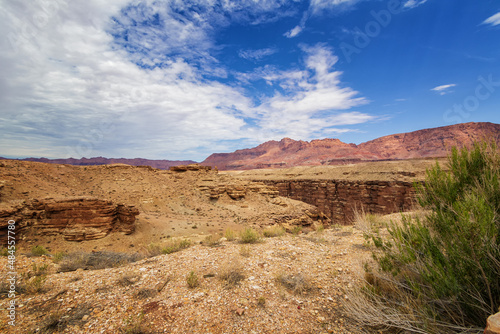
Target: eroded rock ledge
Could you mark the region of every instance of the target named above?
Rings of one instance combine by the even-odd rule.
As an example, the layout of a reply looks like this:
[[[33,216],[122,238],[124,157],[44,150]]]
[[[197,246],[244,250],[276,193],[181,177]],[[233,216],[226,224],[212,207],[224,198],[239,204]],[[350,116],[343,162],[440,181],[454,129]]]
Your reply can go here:
[[[394,181],[358,181],[336,180],[259,180],[267,185],[276,187],[280,196],[288,197],[293,199],[302,201],[315,206],[335,223],[342,224],[348,224],[353,221],[354,211],[363,209],[366,213],[381,214],[386,214],[411,210],[415,202],[415,190],[412,182]]]
[[[62,235],[66,241],[82,241],[102,238],[113,232],[133,233],[135,229],[135,218],[140,212],[133,206],[113,203],[112,201],[88,197],[73,197],[75,198],[53,199],[55,198],[36,199],[14,203],[3,203],[0,207],[0,239],[6,241],[8,220],[16,221],[16,239],[44,235]]]

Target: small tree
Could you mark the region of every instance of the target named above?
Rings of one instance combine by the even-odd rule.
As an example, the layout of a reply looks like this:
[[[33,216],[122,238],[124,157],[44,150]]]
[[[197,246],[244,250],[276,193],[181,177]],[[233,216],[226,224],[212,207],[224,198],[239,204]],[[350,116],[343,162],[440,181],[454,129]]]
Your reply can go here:
[[[420,314],[425,316],[427,320],[417,322],[419,327],[429,333],[441,333],[443,328],[462,328],[483,327],[488,316],[497,312],[500,302],[500,159],[496,144],[477,143],[469,149],[453,149],[448,161],[449,172],[444,170],[438,164],[428,171],[425,183],[416,185],[419,203],[428,212],[423,219],[405,217],[400,225],[393,224],[389,229],[390,238],[387,240],[379,236],[373,236],[373,241],[378,250],[373,254],[378,264],[380,274],[398,284],[390,285],[398,291],[387,294],[379,280],[371,280],[371,291],[379,294],[386,294],[385,300],[392,305],[401,305],[401,298],[409,299],[421,306]]]

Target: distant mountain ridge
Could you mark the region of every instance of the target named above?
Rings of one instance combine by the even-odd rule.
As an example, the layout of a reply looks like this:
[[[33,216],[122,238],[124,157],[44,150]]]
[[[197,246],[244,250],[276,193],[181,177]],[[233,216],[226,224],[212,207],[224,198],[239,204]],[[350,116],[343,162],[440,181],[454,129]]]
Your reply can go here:
[[[372,161],[413,159],[418,158],[442,157],[447,155],[452,146],[462,147],[469,146],[473,141],[486,140],[494,140],[500,147],[500,124],[485,122],[474,123],[474,122],[452,125],[384,136],[358,145],[345,143],[337,139],[317,139],[310,142],[285,138],[279,141],[268,141],[253,148],[238,150],[231,153],[214,153],[200,164],[216,167],[221,170],[239,170],[292,167],[297,166],[334,165]],[[29,158],[18,160],[60,164],[81,165],[79,166],[113,164],[120,163],[135,166],[149,166],[160,169],[168,169],[173,166],[192,164],[197,162],[190,160],[159,160],[93,157],[77,159],[72,158],[66,159]]]
[[[446,156],[453,146],[461,147],[468,146],[474,141],[485,140],[493,140],[500,145],[500,124],[485,122],[476,123],[473,122],[384,136],[358,145],[344,143],[338,139],[327,139],[307,141],[296,141],[287,137],[279,141],[269,141],[253,148],[240,150],[230,153],[214,153],[200,164],[216,166],[221,170],[243,170],[265,168],[274,168],[313,165],[334,165],[367,161],[396,160],[419,158],[440,157]]]
[[[18,159],[16,160],[27,161],[48,163],[59,164],[65,164],[81,166],[115,164],[119,163],[134,166],[150,166],[154,168],[163,169],[168,169],[173,166],[191,164],[197,162],[190,160],[153,160],[138,158],[131,159],[121,158],[115,158],[93,157],[94,158],[89,158],[73,159],[75,158],[61,159],[33,158]],[[0,157],[0,160],[7,159]]]

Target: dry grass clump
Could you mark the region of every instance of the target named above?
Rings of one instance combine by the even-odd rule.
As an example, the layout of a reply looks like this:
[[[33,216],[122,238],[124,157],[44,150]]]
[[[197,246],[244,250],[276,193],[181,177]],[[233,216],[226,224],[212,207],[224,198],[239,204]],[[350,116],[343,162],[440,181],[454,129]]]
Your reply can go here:
[[[240,239],[242,243],[256,243],[260,241],[260,236],[258,232],[252,228],[251,227],[247,227],[247,228],[240,232]]]
[[[202,244],[211,247],[216,247],[220,245],[221,243],[220,237],[217,235],[211,234],[207,236],[206,236],[202,242]]]
[[[123,275],[117,280],[117,284],[118,284],[125,287],[128,286],[135,285],[133,284],[137,283],[140,278],[141,277],[137,274],[133,273],[127,273]]]
[[[354,219],[353,217],[355,227],[361,231],[365,233],[370,233],[377,232],[381,228],[387,225],[383,218],[379,215],[364,212],[366,211],[362,207],[361,210],[355,209],[354,212]]]
[[[20,284],[20,288],[19,290],[23,291],[28,294],[36,294],[45,293],[49,291],[50,290],[49,288],[45,286],[46,280],[46,276],[34,276],[26,281],[26,282]]]
[[[118,267],[130,263],[135,262],[144,258],[144,256],[137,254],[132,254],[113,252],[101,251],[103,252],[95,252],[89,253],[79,252],[67,254],[61,262],[58,271],[61,272],[67,272],[74,271],[78,269],[91,270],[101,269]]]
[[[170,254],[187,248],[191,246],[192,242],[188,239],[172,239],[174,240],[169,240],[162,250],[163,255],[164,254]]]
[[[236,239],[236,234],[231,228],[227,228],[224,233],[224,237],[229,241],[232,241]]]
[[[314,287],[309,277],[301,273],[291,274],[279,273],[276,278],[276,282],[291,292],[295,294],[304,294],[313,291]]]
[[[132,317],[126,320],[124,326],[120,329],[120,333],[123,334],[151,334],[152,332],[148,329],[146,324],[144,321],[144,315],[142,312],[137,316],[136,320]]]
[[[294,235],[297,235],[301,233],[302,231],[302,226],[297,226],[299,225],[295,226],[291,229],[291,233]]]
[[[278,225],[272,225],[274,226],[267,227],[263,232],[264,237],[269,237],[267,238],[274,237],[279,237],[284,235],[285,233],[285,229],[282,227]]]
[[[241,256],[246,257],[250,257],[251,255],[251,247],[248,245],[241,245],[240,250],[239,252]]]
[[[157,295],[158,291],[156,289],[142,288],[140,289],[139,289],[135,295],[136,298],[140,299],[144,299],[151,298]]]
[[[51,313],[43,319],[41,324],[37,333],[49,334],[62,332],[69,326],[81,325],[84,324],[83,317],[90,315],[91,311],[91,307],[88,303],[84,303],[79,305],[68,313],[60,311]]]
[[[245,278],[243,266],[236,258],[232,260],[227,262],[222,265],[219,273],[218,278],[226,282],[228,286],[234,286]]]

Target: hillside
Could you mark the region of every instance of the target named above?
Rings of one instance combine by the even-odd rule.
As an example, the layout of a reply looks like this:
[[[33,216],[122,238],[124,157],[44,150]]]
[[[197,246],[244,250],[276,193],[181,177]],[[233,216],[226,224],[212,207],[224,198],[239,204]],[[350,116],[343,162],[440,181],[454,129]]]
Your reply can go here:
[[[29,248],[39,242],[49,243],[52,250],[69,250],[76,246],[74,242],[63,240],[74,236],[64,234],[69,230],[78,228],[86,237],[79,239],[89,241],[79,244],[79,249],[91,249],[129,251],[169,238],[189,235],[199,239],[209,234],[222,232],[228,227],[238,230],[247,225],[260,227],[293,220],[315,211],[313,206],[287,198],[277,197],[277,192],[262,184],[236,179],[228,175],[222,175],[213,170],[202,168],[183,172],[165,171],[148,167],[136,167],[125,165],[86,166],[87,167],[6,160],[0,163],[0,234],[6,231],[8,219],[14,219],[18,225],[26,230],[26,240],[18,246]],[[130,206],[138,210],[134,231],[127,227],[131,222],[116,227],[103,225],[114,222],[115,218],[107,214],[111,210],[116,210],[116,206],[123,207]],[[87,216],[99,212],[103,214],[91,219]],[[95,240],[87,239],[94,234],[102,237]],[[30,224],[37,230],[28,234]],[[126,232],[106,234],[126,228]],[[83,225],[86,221],[91,225],[87,228]]]
[[[73,158],[63,159],[31,158],[19,159],[19,161],[24,161],[39,162],[57,164],[66,164],[78,166],[106,165],[113,164],[126,164],[132,166],[148,166],[160,169],[168,169],[173,166],[191,164],[195,163],[195,161],[187,160],[153,160],[138,158],[129,159],[123,158],[114,158],[95,157],[91,158],[85,158],[77,159]],[[0,160],[8,160],[7,158],[0,157]]]
[[[279,168],[301,166],[334,165],[372,161],[410,159],[436,157],[444,157],[453,146],[461,147],[470,145],[474,141],[486,139],[500,143],[500,124],[486,123],[466,123],[386,136],[357,145],[344,143],[337,139],[329,139],[306,141],[297,141],[287,138],[277,141],[270,141],[250,149],[238,150],[232,153],[215,153],[208,157],[201,165],[217,166],[221,170],[245,170],[265,168]]]

